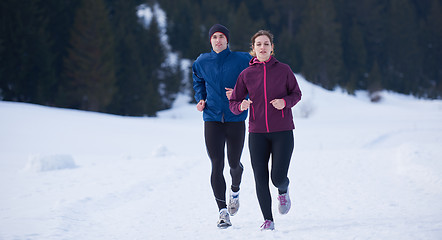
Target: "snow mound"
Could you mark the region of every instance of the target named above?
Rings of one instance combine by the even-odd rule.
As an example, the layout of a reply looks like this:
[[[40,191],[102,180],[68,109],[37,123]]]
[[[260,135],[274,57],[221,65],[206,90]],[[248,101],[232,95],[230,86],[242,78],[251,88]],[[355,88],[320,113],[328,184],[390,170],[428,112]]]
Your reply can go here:
[[[75,168],[77,167],[72,156],[65,154],[56,154],[52,155],[33,155],[29,156],[29,158],[25,168],[26,171],[41,172],[58,170]]]
[[[174,154],[164,145],[158,145],[154,151],[152,152],[152,156],[155,157],[166,157],[171,156]]]

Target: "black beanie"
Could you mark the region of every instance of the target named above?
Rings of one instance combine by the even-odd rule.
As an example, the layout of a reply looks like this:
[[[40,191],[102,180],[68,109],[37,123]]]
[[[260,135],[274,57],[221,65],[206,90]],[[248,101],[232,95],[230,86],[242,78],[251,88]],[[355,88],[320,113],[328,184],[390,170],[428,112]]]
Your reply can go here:
[[[220,24],[216,24],[212,26],[209,31],[209,40],[210,40],[213,34],[217,32],[221,32],[222,33],[226,36],[227,40],[228,43],[229,41],[229,30],[224,26]]]

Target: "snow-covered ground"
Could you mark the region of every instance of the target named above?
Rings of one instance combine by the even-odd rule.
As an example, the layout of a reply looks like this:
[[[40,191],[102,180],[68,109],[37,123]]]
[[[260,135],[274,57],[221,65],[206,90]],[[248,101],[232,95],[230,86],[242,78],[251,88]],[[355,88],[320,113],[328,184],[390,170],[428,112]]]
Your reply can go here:
[[[263,220],[256,199],[247,143],[242,158],[245,169],[241,190],[241,209],[232,219],[233,227],[223,230],[216,228],[218,213],[209,183],[210,169],[203,138],[203,124],[201,115],[185,96],[178,99],[173,109],[159,113],[159,118],[127,117],[9,102],[0,102],[0,240],[39,239],[43,240],[150,239],[389,239],[442,239],[442,101],[419,100],[412,97],[384,92],[381,103],[371,104],[363,92],[351,97],[338,91],[326,91],[312,85],[298,76],[303,98],[295,109],[295,149],[290,170],[292,207],[288,215],[280,216],[276,209],[276,189],[272,188],[274,199],[275,232],[261,232],[259,228]]]

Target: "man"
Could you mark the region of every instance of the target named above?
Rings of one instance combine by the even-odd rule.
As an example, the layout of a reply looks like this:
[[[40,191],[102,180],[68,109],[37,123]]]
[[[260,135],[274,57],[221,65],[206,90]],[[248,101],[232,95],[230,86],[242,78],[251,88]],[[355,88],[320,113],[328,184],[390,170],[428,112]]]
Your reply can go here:
[[[219,211],[218,227],[225,228],[231,226],[230,215],[235,215],[239,208],[239,192],[243,169],[240,159],[244,145],[245,133],[245,120],[247,116],[247,112],[237,115],[233,114],[229,108],[229,99],[236,82],[238,76],[248,65],[251,58],[250,54],[243,52],[231,52],[228,46],[229,40],[229,30],[224,26],[220,24],[214,24],[209,31],[209,38],[212,48],[211,53],[203,53],[197,58],[192,67],[193,71],[193,87],[195,91],[195,96],[198,111],[203,111],[204,129],[204,134],[207,153],[211,161],[211,185]],[[228,206],[226,202],[226,184],[223,172],[224,170],[224,159],[225,145],[227,145],[227,155],[232,181]]]

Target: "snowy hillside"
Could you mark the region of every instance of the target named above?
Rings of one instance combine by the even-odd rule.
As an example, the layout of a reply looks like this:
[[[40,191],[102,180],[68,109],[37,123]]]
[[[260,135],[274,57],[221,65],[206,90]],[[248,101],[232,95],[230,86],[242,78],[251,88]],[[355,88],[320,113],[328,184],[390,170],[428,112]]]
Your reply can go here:
[[[259,228],[263,220],[256,199],[247,143],[242,158],[245,169],[241,192],[241,209],[232,219],[232,227],[223,231],[216,227],[218,215],[209,182],[210,164],[204,146],[202,116],[184,97],[179,98],[172,110],[161,112],[158,118],[123,117],[104,114],[46,107],[22,103],[0,102],[0,240],[39,239],[43,240],[152,239],[373,239],[442,239],[442,101],[418,100],[412,97],[384,92],[382,101],[378,104],[370,103],[364,92],[351,97],[338,91],[326,91],[312,85],[298,76],[303,98],[295,109],[295,149],[290,170],[292,207],[288,215],[281,216],[275,211],[275,232],[261,232]],[[272,188],[274,199],[277,190]]]

